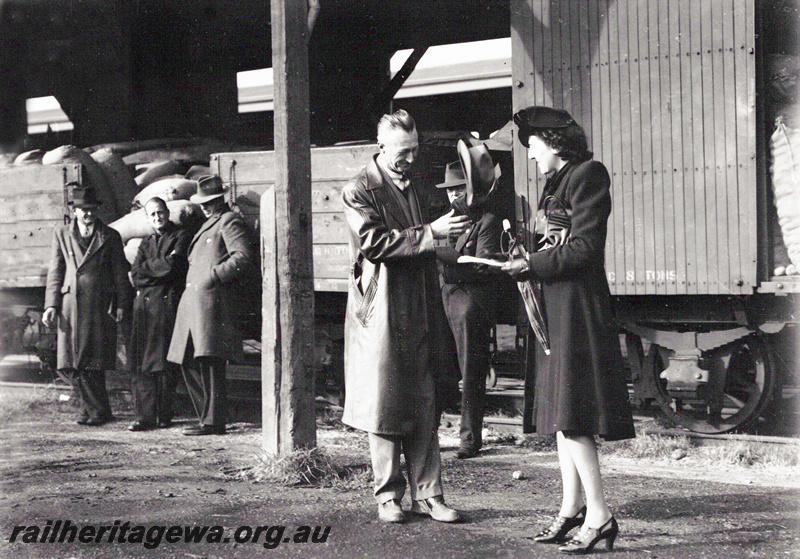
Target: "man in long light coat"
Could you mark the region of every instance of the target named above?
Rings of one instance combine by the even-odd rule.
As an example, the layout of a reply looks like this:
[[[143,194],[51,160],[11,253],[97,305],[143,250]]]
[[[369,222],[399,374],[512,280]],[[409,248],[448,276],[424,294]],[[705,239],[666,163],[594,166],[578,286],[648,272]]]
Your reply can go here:
[[[183,365],[183,372],[189,394],[198,416],[199,424],[183,430],[185,435],[224,435],[227,416],[226,380],[226,362],[242,357],[242,339],[236,324],[237,296],[244,278],[254,259],[254,252],[242,217],[231,210],[224,200],[225,189],[219,176],[208,175],[198,178],[197,193],[189,199],[200,206],[207,219],[189,244],[189,265],[185,287],[178,308],[173,335],[167,356],[167,360]]]
[[[101,425],[111,419],[112,415],[105,383],[105,370],[115,369],[117,323],[123,320],[130,307],[132,293],[127,274],[129,266],[124,254],[120,234],[97,219],[97,210],[100,204],[92,188],[73,187],[73,206],[75,217],[70,224],[55,229],[45,295],[44,325],[51,327],[57,322],[58,330],[57,368],[71,379],[81,407],[78,423],[82,425]]]
[[[380,520],[401,523],[404,518],[401,502],[406,483],[400,468],[400,452],[405,454],[413,512],[430,516],[439,521],[453,522],[458,520],[458,513],[444,504],[441,480],[433,372],[428,367],[431,337],[435,335],[433,311],[439,297],[434,239],[461,234],[467,227],[467,218],[449,213],[430,224],[424,202],[407,174],[417,155],[418,137],[414,121],[404,110],[382,117],[378,127],[379,154],[342,190],[344,209],[350,235],[350,275],[345,327],[345,373],[346,393],[343,420],[346,424],[368,432]]]

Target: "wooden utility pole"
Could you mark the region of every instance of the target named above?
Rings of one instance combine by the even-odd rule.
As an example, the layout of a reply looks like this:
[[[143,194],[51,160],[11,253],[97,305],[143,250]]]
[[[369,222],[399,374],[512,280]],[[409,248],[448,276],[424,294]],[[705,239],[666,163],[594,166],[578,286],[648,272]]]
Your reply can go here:
[[[316,445],[313,368],[314,322],[311,208],[308,42],[308,0],[271,0],[272,54],[274,85],[275,186],[264,194],[261,200],[263,289],[262,360],[262,398],[263,444],[266,451],[279,455]]]

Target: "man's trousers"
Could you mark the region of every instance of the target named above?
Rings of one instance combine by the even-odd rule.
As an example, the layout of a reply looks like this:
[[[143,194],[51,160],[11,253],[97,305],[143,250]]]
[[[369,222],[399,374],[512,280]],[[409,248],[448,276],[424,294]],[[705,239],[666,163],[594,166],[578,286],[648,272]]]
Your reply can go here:
[[[178,366],[168,362],[164,371],[148,372],[135,372],[132,381],[132,387],[138,420],[145,423],[152,424],[171,421],[173,417],[173,404],[177,382]]]
[[[194,358],[184,362],[182,369],[188,392],[200,423],[204,425],[217,426],[225,426],[227,419],[226,372],[226,359],[208,356]]]
[[[80,406],[80,419],[84,421],[88,419],[106,421],[112,419],[112,414],[105,382],[105,372],[101,370],[90,370],[62,369],[62,374],[71,380],[74,392],[78,398]]]

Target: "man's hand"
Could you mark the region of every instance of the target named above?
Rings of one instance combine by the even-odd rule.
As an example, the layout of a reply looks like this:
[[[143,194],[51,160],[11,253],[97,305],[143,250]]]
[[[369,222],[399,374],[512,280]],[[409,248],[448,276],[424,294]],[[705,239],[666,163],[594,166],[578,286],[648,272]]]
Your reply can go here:
[[[527,259],[521,258],[516,258],[504,263],[500,269],[518,280],[524,280],[529,269],[529,265]]]
[[[47,328],[51,328],[54,326],[56,317],[57,315],[57,311],[55,307],[48,307],[44,312],[42,316],[42,322]]]
[[[461,235],[468,228],[470,221],[468,217],[464,215],[455,216],[455,211],[451,209],[449,212],[431,223],[431,227],[434,237],[438,239],[446,238],[451,235]]]
[[[115,316],[113,317],[116,323],[122,323],[125,318],[125,310],[122,308],[117,308],[116,311]]]

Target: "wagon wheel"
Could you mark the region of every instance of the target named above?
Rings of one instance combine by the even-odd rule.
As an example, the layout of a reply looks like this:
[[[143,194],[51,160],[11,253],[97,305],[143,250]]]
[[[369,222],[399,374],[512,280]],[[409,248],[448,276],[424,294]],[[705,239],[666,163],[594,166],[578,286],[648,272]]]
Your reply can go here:
[[[743,429],[756,420],[769,403],[775,387],[775,375],[766,346],[758,336],[749,336],[710,352],[703,359],[704,368],[709,370],[709,383],[701,388],[699,398],[675,398],[667,392],[666,382],[658,376],[668,361],[668,352],[662,348],[658,348],[653,356],[653,371],[655,375],[657,390],[657,401],[666,415],[678,424],[696,432],[718,434]]]

